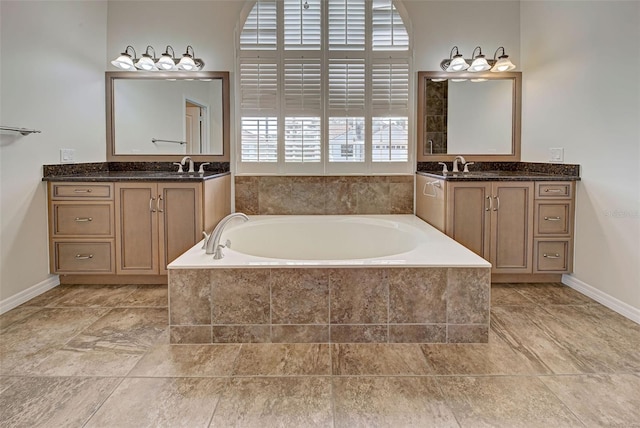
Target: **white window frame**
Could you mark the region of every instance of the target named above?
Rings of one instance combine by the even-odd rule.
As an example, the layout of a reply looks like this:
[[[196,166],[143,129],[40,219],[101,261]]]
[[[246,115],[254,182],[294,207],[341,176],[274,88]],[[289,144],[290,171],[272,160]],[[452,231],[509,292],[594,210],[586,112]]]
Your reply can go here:
[[[373,50],[372,45],[372,0],[365,0],[365,51],[343,50],[328,50],[328,27],[325,23],[328,9],[328,1],[322,0],[322,34],[320,50],[293,49],[285,51],[284,44],[284,2],[277,0],[277,46],[275,50],[240,50],[240,36],[246,19],[256,4],[256,0],[249,0],[245,6],[240,18],[236,39],[237,68],[236,93],[242,96],[240,80],[240,65],[243,59],[254,57],[267,60],[276,60],[278,64],[278,100],[273,110],[263,116],[271,116],[274,111],[278,119],[278,162],[252,162],[242,161],[242,126],[243,110],[240,102],[236,103],[236,121],[235,174],[240,175],[357,175],[411,174],[415,171],[414,90],[414,83],[412,61],[413,51],[412,34],[409,20],[402,4],[399,0],[393,0],[393,5],[402,19],[408,35],[408,50]],[[285,162],[285,117],[297,116],[294,112],[286,111],[284,99],[284,61],[297,56],[304,58],[320,58],[322,71],[321,144],[322,158],[320,162]],[[346,58],[363,58],[366,64],[365,79],[365,107],[361,114],[353,115],[365,117],[365,162],[329,162],[328,126],[330,114],[328,103],[328,65],[330,59]],[[372,64],[377,61],[390,61],[388,60],[406,61],[408,68],[408,101],[405,114],[399,114],[397,109],[384,112],[375,110],[372,102]],[[407,161],[373,162],[372,155],[374,143],[371,134],[373,118],[392,117],[407,117],[408,122]],[[253,116],[261,116],[256,111]]]

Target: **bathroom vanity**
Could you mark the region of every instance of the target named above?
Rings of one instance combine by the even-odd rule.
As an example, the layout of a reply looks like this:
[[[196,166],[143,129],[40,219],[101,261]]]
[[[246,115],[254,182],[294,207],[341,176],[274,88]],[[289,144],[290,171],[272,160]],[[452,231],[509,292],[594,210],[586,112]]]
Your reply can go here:
[[[492,282],[514,282],[559,281],[561,274],[572,272],[575,196],[575,185],[580,176],[564,172],[557,173],[510,170],[506,171],[495,170],[466,173],[418,172],[416,176],[416,215],[492,263]]]
[[[230,174],[226,172],[207,172],[203,174],[180,174],[170,171],[99,171],[45,176],[48,186],[50,265],[51,273],[59,274],[63,283],[91,282],[114,283],[129,282],[135,275],[138,282],[166,282],[166,265],[202,239],[202,231],[212,229],[218,221],[230,212],[231,205]]]

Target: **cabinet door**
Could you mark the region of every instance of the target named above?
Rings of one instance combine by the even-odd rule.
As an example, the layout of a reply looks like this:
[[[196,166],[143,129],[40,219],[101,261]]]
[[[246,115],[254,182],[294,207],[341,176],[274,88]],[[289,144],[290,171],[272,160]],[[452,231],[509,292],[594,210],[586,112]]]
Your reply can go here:
[[[180,183],[174,184],[170,183],[164,184],[160,183],[158,188],[159,250],[160,274],[167,273],[166,266],[172,261],[202,239],[202,217],[201,212],[202,196],[201,183]]]
[[[158,244],[157,185],[153,183],[116,183],[116,196],[115,200],[116,212],[116,274],[158,274]]]
[[[416,175],[415,202],[416,200],[416,215],[442,232],[445,232],[445,199],[446,183],[442,180],[437,179],[420,175]]]
[[[490,260],[493,266],[492,273],[531,273],[533,238],[533,182],[494,182],[492,190],[492,197],[493,201],[491,227],[491,255]]]
[[[468,182],[464,183],[451,183],[447,185],[447,205],[446,234],[485,259],[489,258],[491,202],[491,184],[480,182]]]

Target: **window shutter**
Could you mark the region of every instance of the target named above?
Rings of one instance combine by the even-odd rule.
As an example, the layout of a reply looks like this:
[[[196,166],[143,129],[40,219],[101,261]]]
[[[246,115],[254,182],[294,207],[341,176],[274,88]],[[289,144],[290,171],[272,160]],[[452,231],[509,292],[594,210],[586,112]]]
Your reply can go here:
[[[277,162],[277,117],[242,117],[241,158],[242,162]]]
[[[374,51],[385,50],[408,50],[409,41],[407,32],[401,17],[393,5],[392,0],[373,0],[372,19],[372,48]]]
[[[355,114],[361,114],[365,106],[365,63],[364,59],[329,59],[329,109],[333,111],[337,110],[341,110],[346,113],[350,111],[355,111]]]
[[[246,20],[240,36],[240,50],[246,50],[250,49],[257,50],[277,50],[277,9],[276,0],[258,0]]]
[[[284,0],[284,46],[285,50],[320,50],[321,46],[321,0]]]
[[[292,113],[296,114],[305,113],[310,113],[320,116],[322,107],[322,86],[321,82],[322,74],[321,60],[318,58],[307,59],[299,58],[285,59],[284,90],[285,109],[287,113]]]
[[[241,61],[240,68],[241,102],[241,107],[244,113],[263,113],[266,111],[277,111],[277,101],[278,69],[277,64],[271,60],[262,61],[259,59],[245,59]]]
[[[372,103],[374,111],[379,112],[399,112],[403,114],[408,114],[409,102],[409,63],[405,60],[386,60],[382,61],[375,61],[372,65]]]
[[[285,162],[319,162],[322,160],[321,145],[321,120],[319,116],[317,117],[285,117]]]
[[[329,50],[356,50],[363,51],[365,48],[365,0],[329,0],[328,9],[328,26]]]

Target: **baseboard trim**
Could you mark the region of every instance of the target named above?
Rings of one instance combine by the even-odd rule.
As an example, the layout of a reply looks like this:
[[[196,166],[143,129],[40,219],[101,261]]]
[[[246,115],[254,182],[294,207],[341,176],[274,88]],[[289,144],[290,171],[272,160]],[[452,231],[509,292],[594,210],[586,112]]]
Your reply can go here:
[[[640,324],[640,309],[634,307],[611,296],[584,282],[570,275],[566,274],[562,276],[562,283],[591,298],[595,300],[608,308],[633,321]]]
[[[0,315],[18,306],[43,293],[59,285],[60,281],[58,275],[51,275],[51,276],[37,284],[34,285],[4,300],[0,301]]]

